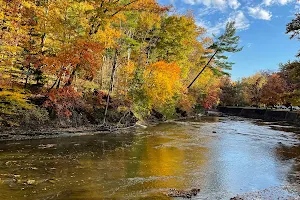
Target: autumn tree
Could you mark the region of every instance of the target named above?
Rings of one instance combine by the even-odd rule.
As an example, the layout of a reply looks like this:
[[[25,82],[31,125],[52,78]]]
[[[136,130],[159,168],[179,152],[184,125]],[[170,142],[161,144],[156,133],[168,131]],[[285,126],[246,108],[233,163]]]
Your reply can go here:
[[[28,1],[14,0],[16,1],[8,1],[4,0],[0,2],[0,40],[1,44],[0,49],[0,66],[5,74],[2,75],[2,78],[7,80],[8,82],[17,81],[21,77],[21,73],[20,68],[22,66],[22,62],[25,56],[24,53],[25,49],[24,45],[29,41],[30,37],[28,34],[28,31],[33,24],[34,24],[28,10]]]
[[[291,103],[293,105],[300,105],[300,62],[298,61],[289,62],[291,61],[288,62],[280,65],[280,76],[284,79],[287,84],[286,92],[285,96],[285,100],[287,103]]]
[[[177,109],[193,112],[196,106],[207,108],[213,107],[219,100],[220,83],[225,68],[232,64],[225,61],[227,57],[222,53],[238,51],[237,43],[239,38],[235,36],[233,24],[227,26],[225,33],[214,43],[212,38],[205,36],[205,29],[196,25],[195,19],[191,13],[183,14],[172,14],[168,13],[170,7],[162,6],[155,0],[130,0],[126,1],[96,0],[71,0],[67,1],[53,0],[15,0],[11,1],[0,0],[0,43],[0,65],[0,90],[9,90],[1,85],[9,84],[18,91],[27,91],[23,98],[33,98],[33,93],[40,98],[37,102],[58,118],[64,116],[69,119],[80,113],[87,112],[91,116],[107,116],[125,109],[127,113],[134,113],[139,119],[146,119],[153,110],[172,117]],[[215,52],[213,59],[202,74],[202,78],[188,91],[186,87],[190,81],[190,77],[196,76],[200,66],[204,65]]]
[[[286,83],[284,79],[280,77],[280,75],[276,73],[274,73],[267,76],[267,80],[265,84],[263,85],[262,89],[261,98],[261,102],[269,106],[273,106],[279,104],[283,104],[284,102],[284,94],[286,91]]]
[[[297,38],[299,41],[300,37],[300,13],[297,13],[295,16],[295,17],[291,22],[287,24],[286,29],[286,34],[290,34],[290,39]],[[297,55],[298,58],[300,55],[300,51]]]
[[[266,81],[267,73],[265,72],[258,72],[252,76],[248,77],[242,79],[242,82],[244,94],[244,100],[245,104],[257,106],[259,106],[261,103],[262,88]]]
[[[244,100],[243,97],[243,88],[241,83],[239,82],[232,82],[229,77],[225,77],[223,80],[223,83],[221,87],[220,103],[221,105],[230,106],[239,106],[243,105]]]
[[[197,79],[203,72],[207,67],[210,67],[215,73],[220,74],[225,73],[224,70],[229,70],[233,67],[231,66],[235,63],[229,62],[227,61],[228,57],[223,53],[227,52],[230,53],[234,53],[238,52],[242,50],[242,48],[238,47],[240,37],[236,35],[235,21],[231,22],[226,23],[226,28],[224,33],[220,36],[217,39],[217,40],[208,48],[213,50],[213,52],[208,61],[205,65],[190,84],[189,84],[187,88],[190,88]],[[210,63],[213,61],[213,64]]]

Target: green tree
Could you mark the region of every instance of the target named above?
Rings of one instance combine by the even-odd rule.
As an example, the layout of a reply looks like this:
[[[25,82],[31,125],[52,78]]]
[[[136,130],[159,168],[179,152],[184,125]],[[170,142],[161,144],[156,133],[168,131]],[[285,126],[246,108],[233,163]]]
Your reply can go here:
[[[286,34],[290,34],[290,39],[297,38],[299,41],[300,37],[300,13],[298,13],[294,16],[296,16],[291,22],[287,24],[286,29]],[[300,51],[297,55],[298,58],[300,55]]]
[[[224,81],[222,86],[221,87],[220,104],[226,106],[240,106],[244,104],[243,91],[243,87],[241,83],[242,82],[232,82],[227,76],[226,78],[222,80]]]
[[[238,52],[242,50],[242,48],[238,47],[240,37],[236,35],[235,21],[231,22],[226,23],[226,28],[224,33],[216,39],[218,40],[212,44],[209,49],[212,49],[214,52],[206,64],[191,83],[189,85],[187,88],[190,88],[197,79],[203,72],[207,67],[210,67],[215,73],[220,74],[224,74],[226,73],[222,70],[231,70],[232,66],[235,63],[229,62],[227,61],[228,57],[223,53],[234,53]],[[211,64],[212,60],[214,60],[214,64]]]

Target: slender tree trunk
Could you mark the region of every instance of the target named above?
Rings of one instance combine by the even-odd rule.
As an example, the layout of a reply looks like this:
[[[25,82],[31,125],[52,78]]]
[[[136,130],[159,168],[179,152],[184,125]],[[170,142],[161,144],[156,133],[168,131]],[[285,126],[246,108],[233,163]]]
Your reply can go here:
[[[29,76],[30,75],[26,75],[26,78],[24,87],[26,90],[27,87]]]
[[[111,75],[110,82],[110,86],[107,98],[106,106],[105,110],[103,123],[105,124],[106,122],[106,118],[108,110],[110,98],[111,92],[113,91],[114,83],[114,78],[116,70],[117,65],[117,61],[118,51],[116,48],[115,53],[115,54],[113,62]]]
[[[45,44],[46,37],[46,33],[43,33],[42,37],[41,38],[41,52],[43,56],[45,53],[45,51],[43,51]]]
[[[56,84],[59,79],[60,78],[57,78],[53,85],[51,87],[48,91],[49,91],[54,88]]]
[[[78,70],[79,66],[79,65],[78,63],[72,72],[66,84],[65,83],[65,87],[70,86],[72,83],[75,77],[76,71]]]
[[[129,63],[131,55],[131,48],[128,48],[127,53],[127,63],[129,66]]]
[[[188,90],[198,78],[204,71],[210,63],[217,53],[218,52],[218,48],[213,55],[211,57],[204,67],[202,69],[194,79],[189,85],[187,88]]]
[[[56,89],[59,89],[61,80],[61,78],[59,78],[58,83]]]
[[[26,74],[26,78],[24,87],[26,90],[28,82],[29,78],[30,66],[28,66],[28,70]]]

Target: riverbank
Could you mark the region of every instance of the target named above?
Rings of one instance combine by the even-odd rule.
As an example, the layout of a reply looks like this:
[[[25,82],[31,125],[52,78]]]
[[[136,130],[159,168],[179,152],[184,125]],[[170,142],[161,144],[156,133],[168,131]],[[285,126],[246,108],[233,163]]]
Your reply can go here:
[[[0,141],[17,141],[24,140],[43,139],[47,139],[63,137],[78,136],[82,135],[99,134],[104,134],[102,135],[109,133],[109,131],[100,130],[102,131],[97,130],[97,127],[91,127],[93,126],[88,127],[82,126],[81,127],[59,128],[42,128],[38,130],[26,129],[22,129],[22,127],[16,128],[12,128],[8,130],[0,132]]]
[[[121,126],[116,123],[112,123],[104,125],[98,125],[88,124],[75,127],[73,126],[66,127],[52,126],[50,125],[46,126],[42,126],[34,128],[30,127],[23,126],[17,127],[7,127],[4,129],[0,129],[0,141],[13,141],[30,140],[49,139],[65,137],[81,136],[92,135],[106,135],[111,133],[118,134],[125,134],[131,132],[133,132],[138,129],[142,129],[154,126],[160,123],[184,120],[198,119],[201,116],[190,116],[188,117],[179,117],[172,120],[160,119],[153,117],[148,121],[139,121],[132,123],[128,126]],[[207,115],[208,118],[210,115]]]
[[[245,118],[260,119],[268,121],[275,121],[286,122],[297,125],[300,125],[300,113],[298,112],[289,111],[283,110],[275,110],[256,108],[232,107],[228,106],[226,107],[218,107],[218,111],[230,115],[245,117]]]

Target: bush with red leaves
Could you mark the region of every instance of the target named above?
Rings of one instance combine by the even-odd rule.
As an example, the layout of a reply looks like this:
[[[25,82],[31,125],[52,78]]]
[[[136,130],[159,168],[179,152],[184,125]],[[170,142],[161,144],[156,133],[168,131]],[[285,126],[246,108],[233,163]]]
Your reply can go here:
[[[74,111],[83,110],[84,104],[83,100],[82,102],[81,94],[74,90],[75,89],[71,86],[67,86],[62,88],[57,89],[53,89],[49,92],[48,96],[48,100],[45,101],[44,106],[45,107],[55,112],[57,116],[66,117],[68,118],[72,116],[72,111]]]

